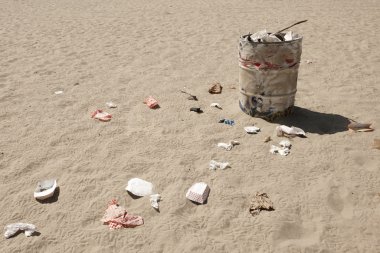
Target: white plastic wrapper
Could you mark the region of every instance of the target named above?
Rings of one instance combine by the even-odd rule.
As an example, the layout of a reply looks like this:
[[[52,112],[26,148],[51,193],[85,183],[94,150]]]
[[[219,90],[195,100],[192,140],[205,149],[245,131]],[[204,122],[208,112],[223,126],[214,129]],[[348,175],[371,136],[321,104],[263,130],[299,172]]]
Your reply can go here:
[[[280,147],[285,148],[286,148],[290,149],[291,145],[290,141],[288,140],[283,140],[279,143]]]
[[[159,209],[159,205],[158,203],[161,199],[161,195],[154,192],[154,188],[152,183],[146,181],[138,178],[133,178],[128,181],[128,186],[127,184],[126,190],[136,196],[142,197],[145,196],[150,196],[150,203],[152,207],[158,210]]]
[[[150,195],[150,201],[151,205],[153,208],[158,210],[159,209],[159,205],[158,202],[161,201],[161,195],[159,194],[154,194]]]
[[[214,107],[219,109],[223,109],[222,108],[219,103],[212,103],[211,102],[210,107]]]
[[[293,126],[292,127],[284,126],[286,125],[281,125],[276,127],[277,136],[288,136],[292,137],[297,136],[306,137],[305,131],[301,129]]]
[[[218,162],[214,160],[211,160],[209,164],[209,169],[212,170],[221,169],[223,170],[229,167],[230,167],[228,162]]]
[[[244,127],[244,130],[249,134],[257,134],[260,130],[260,128],[253,126],[246,126],[248,127]]]
[[[16,234],[19,231],[24,231],[25,236],[28,237],[33,235],[33,233],[37,232],[37,228],[35,225],[26,223],[14,223],[12,224],[6,225],[4,229],[5,231],[4,235],[7,239],[9,238]]]
[[[282,156],[286,156],[290,153],[290,149],[288,148],[278,147],[274,145],[272,145],[270,151],[270,153],[275,154],[280,154]]]
[[[153,194],[153,184],[144,180],[137,178],[133,178],[128,181],[128,186],[127,184],[126,190],[133,194],[137,196],[143,197],[144,196],[148,196]]]
[[[217,146],[226,150],[229,151],[236,145],[237,145],[241,144],[237,141],[231,140],[233,141],[231,141],[228,143],[218,143]]]
[[[106,105],[110,108],[117,108],[117,105],[110,101],[111,102],[106,102]]]

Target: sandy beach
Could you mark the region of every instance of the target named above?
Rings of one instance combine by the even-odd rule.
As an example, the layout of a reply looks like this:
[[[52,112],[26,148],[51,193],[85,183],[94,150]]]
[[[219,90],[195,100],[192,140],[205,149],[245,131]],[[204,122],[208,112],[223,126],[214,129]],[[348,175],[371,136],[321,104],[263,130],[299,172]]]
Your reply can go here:
[[[3,0],[0,4],[0,178],[0,225],[26,221],[37,226],[39,234],[30,238],[20,234],[10,239],[0,238],[1,252],[289,252],[293,253],[380,252],[380,150],[372,148],[374,139],[380,138],[379,34],[380,4],[374,0],[269,1],[249,0],[192,1],[68,0]],[[294,115],[270,122],[244,114],[239,107],[238,41],[241,35],[265,29],[274,32],[304,18],[309,21],[290,29],[304,36]],[[112,230],[100,222],[108,202],[115,198],[129,213],[144,217],[144,226]],[[307,138],[293,138],[291,153],[285,157],[269,153],[270,146],[283,139],[274,134],[276,126],[281,124],[299,127],[306,131]],[[162,197],[159,213],[150,206],[149,197],[133,199],[125,190],[128,180],[135,177],[152,182]],[[32,196],[39,180],[57,178],[59,190],[48,203],[39,203]],[[195,182],[206,182],[211,190],[207,203],[197,206],[185,198],[186,190]],[[251,199],[257,192],[267,193],[274,205],[274,211],[264,211],[253,217],[248,211]],[[373,123],[374,132],[351,132],[346,129],[349,120]],[[101,108],[113,115],[110,122],[100,122],[91,118],[91,112]],[[232,166],[224,170],[211,171],[208,167],[210,160],[228,161]],[[142,102],[150,94],[158,100],[160,109],[151,110]],[[236,140],[241,143],[228,152],[219,148],[216,143]],[[208,94],[208,87],[215,82],[220,82],[224,88],[221,94]],[[262,129],[257,135],[248,135],[242,128],[254,124]],[[222,118],[235,119],[234,127],[217,123]],[[187,100],[182,88],[199,97],[197,101]],[[188,108],[196,106],[204,110],[203,114],[191,113]],[[224,110],[209,107],[212,102],[218,102]],[[119,107],[110,109],[104,104],[113,101]],[[266,136],[272,136],[272,141],[264,143]]]

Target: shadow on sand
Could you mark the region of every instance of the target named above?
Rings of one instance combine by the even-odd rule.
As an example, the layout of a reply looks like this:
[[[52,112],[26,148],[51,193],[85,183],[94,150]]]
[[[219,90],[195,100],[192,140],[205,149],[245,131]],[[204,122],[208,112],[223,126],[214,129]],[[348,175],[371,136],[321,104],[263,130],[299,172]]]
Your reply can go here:
[[[285,125],[298,127],[302,129],[306,132],[312,133],[316,133],[321,135],[326,134],[335,134],[335,133],[347,131],[347,127],[351,120],[343,116],[336,114],[322,113],[313,111],[303,108],[295,106],[291,115],[285,117],[281,117],[274,120],[271,122]]]

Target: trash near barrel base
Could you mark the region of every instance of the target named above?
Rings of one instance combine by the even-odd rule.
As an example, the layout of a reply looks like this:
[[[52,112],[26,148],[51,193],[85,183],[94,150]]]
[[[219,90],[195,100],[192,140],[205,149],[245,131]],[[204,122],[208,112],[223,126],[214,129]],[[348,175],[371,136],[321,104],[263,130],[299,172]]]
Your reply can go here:
[[[250,34],[242,36],[239,43],[239,77],[240,95],[239,104],[241,109],[246,113],[252,116],[264,118],[268,120],[272,120],[279,116],[284,116],[291,113],[294,105],[297,88],[298,69],[301,58],[302,48],[302,37],[291,32],[276,34],[269,34],[265,30],[252,35]]]

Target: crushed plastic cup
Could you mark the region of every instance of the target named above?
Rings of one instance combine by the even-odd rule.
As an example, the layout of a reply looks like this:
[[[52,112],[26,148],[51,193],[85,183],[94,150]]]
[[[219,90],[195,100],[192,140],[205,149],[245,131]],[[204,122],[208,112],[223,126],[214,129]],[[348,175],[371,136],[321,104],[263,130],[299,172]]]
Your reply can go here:
[[[209,186],[205,183],[204,182],[200,182],[192,185],[188,190],[186,194],[186,198],[194,202],[201,204],[205,203],[209,195],[210,190]]]
[[[37,186],[34,192],[34,198],[38,200],[44,200],[49,198],[53,196],[55,191],[57,187],[57,181],[54,179],[50,179],[52,180],[46,180],[38,182]]]
[[[106,122],[111,120],[112,116],[112,115],[100,109],[98,109],[92,113],[91,116],[92,118],[97,119],[100,121]]]
[[[244,130],[249,134],[257,134],[260,130],[261,129],[255,126],[246,126],[248,127],[244,127]]]
[[[211,170],[215,170],[219,169],[223,170],[231,166],[229,164],[228,162],[218,162],[214,160],[211,160],[209,164],[209,169]]]

